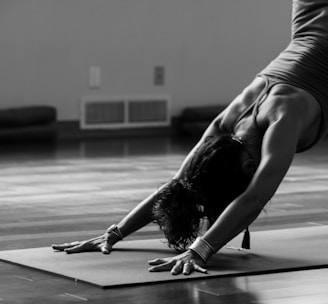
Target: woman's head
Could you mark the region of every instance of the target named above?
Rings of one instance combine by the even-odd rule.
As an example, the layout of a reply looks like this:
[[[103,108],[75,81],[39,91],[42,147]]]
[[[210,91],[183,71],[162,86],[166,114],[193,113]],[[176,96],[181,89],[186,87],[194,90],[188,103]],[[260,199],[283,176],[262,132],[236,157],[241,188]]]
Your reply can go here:
[[[239,195],[245,190],[250,181],[252,174],[249,174],[249,163],[245,166],[246,163],[250,161],[250,156],[241,141],[230,135],[222,135],[217,137],[210,137],[206,138],[196,151],[193,157],[187,163],[180,178],[171,180],[158,194],[157,200],[154,206],[153,211],[154,217],[163,231],[168,241],[169,245],[177,249],[184,249],[196,238],[199,231],[202,218],[207,217],[211,225],[228,205]]]

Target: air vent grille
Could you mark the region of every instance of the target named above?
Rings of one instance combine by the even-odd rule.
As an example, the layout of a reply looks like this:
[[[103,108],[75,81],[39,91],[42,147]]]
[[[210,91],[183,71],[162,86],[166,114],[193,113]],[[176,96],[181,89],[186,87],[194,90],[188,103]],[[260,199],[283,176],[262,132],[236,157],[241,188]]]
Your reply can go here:
[[[124,123],[124,102],[116,102],[114,101],[109,103],[103,102],[93,102],[85,104],[85,120],[86,124],[90,124],[92,125],[96,124],[115,123]]]
[[[90,96],[81,98],[81,106],[80,125],[82,129],[94,129],[98,128],[103,129],[136,127],[167,126],[170,124],[170,98],[167,96]]]
[[[130,101],[129,106],[129,122],[157,122],[166,121],[168,113],[167,108],[167,100],[160,101],[162,100],[139,100],[137,101]]]

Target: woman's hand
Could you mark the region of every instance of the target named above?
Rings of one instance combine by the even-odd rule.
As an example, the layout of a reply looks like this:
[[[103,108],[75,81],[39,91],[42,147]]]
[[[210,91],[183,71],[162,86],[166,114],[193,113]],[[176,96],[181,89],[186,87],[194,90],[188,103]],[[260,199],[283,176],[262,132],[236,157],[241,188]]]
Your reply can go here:
[[[176,275],[181,273],[185,275],[188,275],[194,271],[203,273],[207,273],[207,270],[204,268],[205,264],[201,258],[195,253],[191,250],[188,250],[183,253],[174,257],[169,258],[155,259],[147,262],[153,266],[149,268],[149,272],[170,271],[172,275]]]
[[[53,244],[52,247],[54,250],[63,251],[67,253],[78,253],[82,252],[99,251],[103,253],[104,254],[109,254],[112,249],[112,244],[109,242],[108,237],[108,233],[106,233],[102,235],[89,240],[81,241],[77,241],[70,243],[57,244]]]

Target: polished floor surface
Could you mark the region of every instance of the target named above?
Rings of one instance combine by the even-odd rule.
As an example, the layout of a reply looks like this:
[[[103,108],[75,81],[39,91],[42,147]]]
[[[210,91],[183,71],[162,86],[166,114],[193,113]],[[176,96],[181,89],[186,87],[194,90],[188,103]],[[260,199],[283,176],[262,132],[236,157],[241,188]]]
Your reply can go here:
[[[2,145],[0,151],[0,242],[1,250],[42,247],[61,242],[88,238],[102,233],[110,224],[118,222],[131,208],[172,176],[195,141],[194,139],[160,137],[114,140],[95,140],[49,144]],[[83,283],[62,278],[25,268],[0,262],[0,303],[7,303],[159,303],[232,303],[236,304],[301,303],[311,304],[328,303],[327,279],[328,269],[321,269],[252,276],[212,279],[189,282],[181,282],[104,290]],[[274,197],[254,224],[251,230],[266,230],[299,227],[309,227],[328,224],[327,196],[328,192],[328,141],[325,141],[309,152],[297,155],[283,183]],[[156,225],[149,225],[133,235],[128,239],[142,239],[163,237]]]

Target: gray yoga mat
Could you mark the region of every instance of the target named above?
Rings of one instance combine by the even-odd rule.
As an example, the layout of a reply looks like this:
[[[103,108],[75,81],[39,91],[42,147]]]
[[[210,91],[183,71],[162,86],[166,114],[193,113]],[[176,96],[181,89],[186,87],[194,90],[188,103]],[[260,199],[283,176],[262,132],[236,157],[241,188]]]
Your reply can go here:
[[[62,252],[55,252],[49,247],[16,250],[0,251],[0,260],[29,267],[75,280],[87,282],[105,288],[139,285],[181,280],[202,279],[214,277],[249,275],[328,267],[328,226],[317,226],[319,227],[285,229],[257,232],[251,233],[252,247],[251,251],[242,251],[225,247],[217,254],[212,257],[207,266],[208,274],[193,273],[189,276],[180,275],[174,276],[167,272],[154,273],[148,271],[148,260],[176,255],[175,251],[170,249],[160,240],[148,240],[124,241],[118,244],[110,255],[104,255],[98,252],[83,253],[70,255]],[[240,247],[241,235],[227,245]]]

